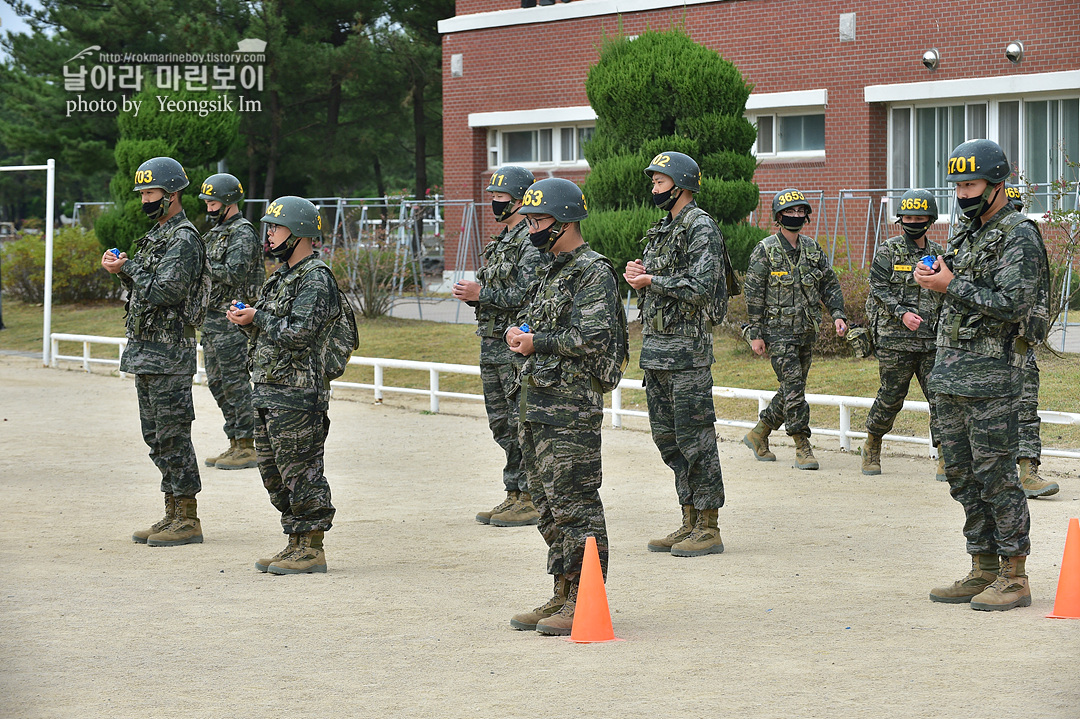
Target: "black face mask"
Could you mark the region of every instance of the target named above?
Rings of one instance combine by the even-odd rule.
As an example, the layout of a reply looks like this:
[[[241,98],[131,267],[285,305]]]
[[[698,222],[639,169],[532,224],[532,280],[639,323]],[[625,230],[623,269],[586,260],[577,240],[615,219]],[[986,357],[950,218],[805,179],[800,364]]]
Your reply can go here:
[[[222,218],[223,208],[218,208],[217,210],[211,211],[207,210],[206,216],[207,220],[214,223],[219,223]]]
[[[957,198],[957,203],[961,209],[962,213],[970,220],[974,220],[980,217],[993,202],[1001,186],[995,186],[994,192],[987,196],[987,190],[977,197],[967,198]]]
[[[674,205],[677,202],[678,196],[672,196],[674,190],[670,190],[660,193],[654,193],[652,197],[654,204],[658,207],[665,210],[670,210]]]
[[[550,252],[552,247],[561,235],[566,225],[556,222],[548,228],[534,232],[530,232],[529,238],[532,245],[542,252]]]
[[[299,242],[299,237],[291,236],[280,245],[276,247],[272,246],[268,249],[268,254],[275,258],[283,261],[287,261]]]
[[[155,220],[159,219],[167,213],[169,208],[169,196],[165,196],[156,201],[142,204],[142,209],[149,219]]]
[[[496,221],[502,222],[509,218],[513,214],[512,205],[512,201],[500,201],[492,200],[491,205]]]
[[[912,223],[900,222],[904,235],[913,240],[917,239],[926,234],[932,222],[916,223]]]
[[[796,216],[780,215],[779,220],[780,225],[786,229],[797,232],[799,230],[805,225],[808,220],[808,216]]]

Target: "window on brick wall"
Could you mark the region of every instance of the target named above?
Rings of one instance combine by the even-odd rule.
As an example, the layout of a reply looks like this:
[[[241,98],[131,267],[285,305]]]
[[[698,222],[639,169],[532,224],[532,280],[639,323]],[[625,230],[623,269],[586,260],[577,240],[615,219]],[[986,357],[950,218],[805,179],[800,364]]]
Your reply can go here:
[[[813,114],[758,114],[750,120],[756,123],[758,131],[757,140],[752,151],[757,156],[767,156],[816,159],[825,155],[825,113]]]
[[[552,165],[588,166],[584,158],[583,145],[592,135],[595,128],[591,125],[570,125],[554,127],[519,128],[493,128],[488,130],[488,161],[491,168],[506,164],[514,164],[526,167]]]
[[[892,106],[889,115],[889,181],[892,188],[948,188],[945,178],[948,156],[953,148],[968,139],[988,137],[998,142],[1014,167],[1012,182],[1018,181],[1017,169],[1027,182],[1044,188],[1049,182],[1062,177],[1074,183],[1078,180],[1076,168],[1068,166],[1066,157],[1075,162],[1080,158],[1080,97],[1036,100],[1010,99],[970,103],[959,102],[932,106]],[[942,192],[947,207],[951,192]],[[1067,201],[1070,208],[1075,206],[1075,195]]]

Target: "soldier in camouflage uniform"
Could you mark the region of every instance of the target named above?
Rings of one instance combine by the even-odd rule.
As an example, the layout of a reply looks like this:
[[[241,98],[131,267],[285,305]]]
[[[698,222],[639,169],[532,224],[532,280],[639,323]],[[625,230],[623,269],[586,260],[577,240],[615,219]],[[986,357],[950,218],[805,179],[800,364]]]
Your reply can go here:
[[[842,291],[836,275],[816,240],[798,232],[809,221],[812,208],[801,191],[789,188],[777,194],[772,203],[772,212],[779,231],[759,243],[752,252],[744,284],[749,326],[747,334],[754,352],[761,356],[768,351],[780,388],[759,416],[759,423],[742,439],[759,461],[775,461],[775,455],[769,450],[768,435],[783,423],[796,444],[796,465],[799,469],[816,470],[819,466],[810,446],[809,406],[805,400],[805,384],[812,359],[812,349],[822,317],[822,302],[830,312],[837,335],[843,336],[847,330]]]
[[[1039,474],[1039,467],[1041,463],[1041,422],[1038,412],[1038,398],[1040,379],[1040,372],[1033,347],[1028,350],[1023,372],[1024,376],[1018,411],[1018,456],[1019,478],[1025,494],[1029,499],[1055,495],[1059,490],[1059,485],[1055,482],[1043,479]],[[1007,183],[1006,190],[1014,210],[1023,212],[1024,202],[1018,187]]]
[[[916,377],[930,405],[931,435],[936,447],[937,432],[934,399],[927,386],[927,380],[935,362],[937,321],[942,299],[940,294],[921,288],[914,280],[913,267],[926,255],[940,256],[944,248],[926,238],[926,234],[938,217],[937,203],[931,192],[918,189],[906,191],[900,199],[898,219],[904,234],[887,239],[876,252],[870,272],[870,291],[865,305],[879,364],[880,387],[866,420],[867,439],[862,450],[862,474],[879,475],[882,436],[891,430],[906,397],[912,376]]]
[[[321,218],[316,207],[306,199],[286,195],[271,203],[261,221],[267,223],[270,254],[283,263],[267,280],[254,307],[239,308],[235,303],[228,312],[229,321],[241,326],[250,337],[256,448],[263,483],[274,507],[280,511],[283,531],[290,537],[286,547],[274,557],[257,559],[255,566],[259,571],[280,574],[327,572],[323,541],[325,532],[331,529],[335,513],[329,485],[324,475],[324,445],[330,423],[327,414],[330,387],[320,363],[321,345],[326,339],[326,330],[341,310],[335,278],[312,246],[312,239],[321,235]]]
[[[492,208],[496,221],[505,226],[484,249],[482,267],[477,270],[477,282],[462,280],[453,289],[454,296],[474,307],[478,326],[476,333],[481,339],[480,368],[489,425],[495,440],[505,452],[506,459],[502,477],[507,497],[491,510],[477,513],[476,521],[502,527],[535,525],[540,515],[532,500],[518,437],[517,408],[510,398],[515,393],[520,369],[526,360],[523,356],[510,350],[503,337],[504,329],[513,324],[539,281],[538,271],[546,259],[528,240],[528,229],[524,219],[518,212],[525,192],[535,181],[530,170],[516,166],[502,166],[491,177],[487,190],[492,196]]]
[[[247,337],[238,327],[227,320],[226,311],[235,299],[252,305],[264,280],[263,245],[251,223],[240,212],[238,206],[244,195],[240,181],[230,174],[221,173],[209,176],[202,185],[199,198],[206,203],[208,219],[214,223],[204,238],[208,253],[213,281],[210,302],[201,335],[208,385],[225,419],[224,430],[230,442],[229,450],[204,460],[206,465],[228,470],[254,467],[258,465],[254,445],[254,429],[250,377],[247,364]]]
[[[724,505],[725,496],[716,439],[711,366],[714,360],[712,325],[723,318],[710,316],[714,292],[725,279],[723,238],[714,220],[696,205],[693,194],[700,189],[700,170],[693,158],[678,152],[659,153],[644,171],[651,178],[653,202],[669,213],[648,231],[642,258],[627,263],[624,278],[638,292],[643,338],[640,365],[643,370],[652,435],[664,462],[674,471],[676,493],[682,508],[682,525],[667,536],[647,542],[648,550],[686,557],[723,552],[724,547],[718,526],[718,509]]]
[[[161,473],[166,512],[164,518],[149,528],[132,533],[133,541],[151,546],[174,546],[204,541],[197,509],[196,495],[201,489],[199,470],[191,439],[191,423],[194,419],[192,378],[196,371],[196,325],[202,322],[210,281],[205,249],[198,233],[181,208],[181,191],[190,183],[180,163],[166,156],[146,160],[136,171],[134,191],[140,192],[143,212],[157,224],[136,243],[136,254],[131,259],[124,253],[104,252],[101,265],[110,273],[118,275],[127,293],[125,332],[128,342],[121,359],[120,371],[135,375],[142,433],[153,461]]]
[[[931,270],[920,264],[914,272],[919,285],[944,295],[937,340],[937,359],[929,384],[936,397],[941,444],[951,496],[963,505],[966,517],[964,532],[973,567],[967,576],[949,586],[932,589],[930,600],[949,603],[969,602],[974,610],[1005,610],[1032,603],[1024,563],[1030,551],[1028,503],[1016,474],[1017,410],[1028,346],[1043,337],[1048,324],[1049,277],[1045,249],[1036,226],[1011,207],[1004,186],[1011,167],[998,144],[982,139],[961,143],[949,158],[947,180],[956,184],[957,203],[968,220],[950,240],[948,262],[940,256]]]
[[[521,376],[519,432],[534,501],[540,512],[538,528],[549,548],[547,569],[554,577],[555,594],[548,602],[530,612],[515,615],[511,621],[513,628],[563,636],[571,631],[586,538],[594,535],[605,577],[609,550],[603,506],[598,491],[601,485],[601,426],[603,415],[603,388],[596,377],[596,366],[617,351],[616,328],[625,327],[614,271],[609,261],[589,248],[580,235],[579,222],[587,216],[584,196],[575,184],[559,177],[538,181],[525,193],[521,213],[527,215],[532,245],[555,256],[522,318],[527,328],[510,327],[505,336],[511,349],[528,358]]]

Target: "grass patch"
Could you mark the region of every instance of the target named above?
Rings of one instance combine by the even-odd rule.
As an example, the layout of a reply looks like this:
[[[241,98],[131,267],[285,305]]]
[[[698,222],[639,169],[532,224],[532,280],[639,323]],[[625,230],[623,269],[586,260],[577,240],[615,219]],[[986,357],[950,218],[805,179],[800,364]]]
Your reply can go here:
[[[473,325],[386,318],[360,321],[358,355],[364,356],[477,365],[480,344]],[[715,385],[773,390],[778,386],[768,358],[757,358],[742,341],[729,334],[719,334],[714,345],[713,379]],[[878,365],[875,359],[833,358],[815,357],[808,379],[807,392],[872,397],[878,392]],[[1041,374],[1041,405],[1044,410],[1075,411],[1080,407],[1080,355],[1070,353],[1061,359],[1043,350],[1039,355]],[[84,305],[53,306],[53,331],[118,337],[123,335],[123,305],[116,302]],[[6,300],[3,305],[6,329],[0,332],[0,349],[41,352],[42,306]],[[1043,442],[1049,447],[1065,448],[1080,447],[1080,427],[1042,424]],[[753,401],[716,399],[718,417],[756,421],[758,404]],[[405,387],[427,388],[429,381],[427,371],[385,370],[385,383]],[[482,394],[480,378],[466,375],[442,375],[439,387],[446,391]],[[923,415],[901,411],[893,433],[926,436],[928,421]],[[630,325],[631,361],[626,375],[638,380],[644,375],[638,367],[641,345],[640,324]],[[811,406],[811,425],[838,429],[838,413],[835,408]],[[355,382],[373,383],[373,368],[350,366],[342,379]],[[628,408],[645,410],[646,406],[644,391],[625,391],[624,403]],[[109,346],[97,346],[91,351],[94,357],[116,358],[116,349]],[[866,410],[852,411],[852,428],[864,428]],[[61,343],[61,354],[81,354],[81,345]],[[915,400],[925,400],[915,380],[908,398]]]

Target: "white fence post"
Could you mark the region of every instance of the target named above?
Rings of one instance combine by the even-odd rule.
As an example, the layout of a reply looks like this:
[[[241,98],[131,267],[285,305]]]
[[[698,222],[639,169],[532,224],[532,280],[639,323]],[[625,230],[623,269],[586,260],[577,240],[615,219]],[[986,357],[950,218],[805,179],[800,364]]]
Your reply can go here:
[[[384,380],[383,375],[383,366],[380,364],[374,364],[374,393],[375,403],[382,403],[383,399],[383,384]]]
[[[435,369],[429,369],[430,383],[430,410],[433,414],[437,414],[439,411],[439,399],[438,395],[439,389],[439,372]]]
[[[844,402],[840,402],[839,407],[839,422],[840,440],[841,448],[845,451],[850,451],[851,443],[849,434],[850,430],[850,408]]]
[[[622,417],[621,413],[622,407],[622,388],[617,386],[612,392],[611,402],[612,416],[612,426],[616,428],[622,428]]]

